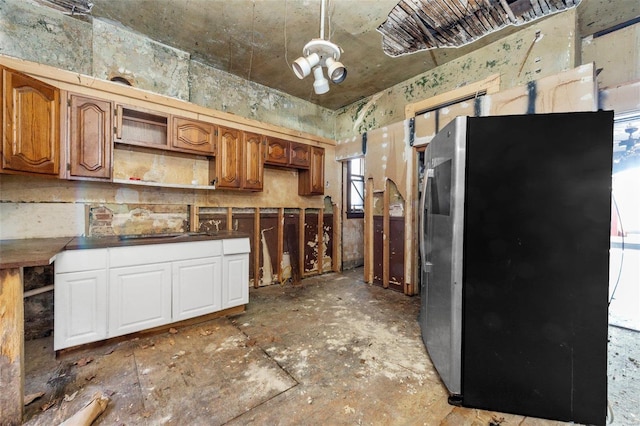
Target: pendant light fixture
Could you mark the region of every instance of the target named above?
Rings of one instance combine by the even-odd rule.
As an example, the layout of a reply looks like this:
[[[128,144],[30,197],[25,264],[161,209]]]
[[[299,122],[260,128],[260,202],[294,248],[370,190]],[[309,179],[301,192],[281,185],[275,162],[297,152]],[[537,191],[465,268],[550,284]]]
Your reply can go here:
[[[292,68],[296,76],[300,79],[306,78],[313,71],[314,81],[313,87],[316,94],[323,94],[329,92],[329,82],[324,75],[323,67],[327,67],[327,73],[330,81],[337,85],[346,79],[347,71],[343,64],[339,61],[342,49],[334,43],[324,39],[325,14],[326,4],[326,0],[321,0],[320,34],[320,38],[309,41],[303,48],[303,55],[294,61]]]

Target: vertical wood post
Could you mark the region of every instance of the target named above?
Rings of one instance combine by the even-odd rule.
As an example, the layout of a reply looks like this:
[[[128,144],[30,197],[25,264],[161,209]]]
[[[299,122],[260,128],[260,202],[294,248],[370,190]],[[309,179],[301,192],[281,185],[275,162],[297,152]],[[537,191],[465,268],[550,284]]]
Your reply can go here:
[[[260,285],[261,276],[260,271],[260,254],[262,246],[261,245],[260,220],[260,207],[255,208],[254,219],[253,238],[253,242],[254,252],[252,253],[252,257],[254,276],[254,288],[258,288]]]
[[[318,215],[318,223],[317,227],[318,237],[318,260],[317,258],[318,264],[318,274],[323,274],[324,248],[324,234],[323,230],[324,222],[324,208],[320,208]]]
[[[23,268],[11,268],[9,269],[0,269],[0,316],[1,320],[0,333],[0,388],[0,420],[3,425],[22,425],[24,390],[24,319],[23,284]]]
[[[340,230],[342,226],[342,222],[339,218],[341,213],[338,205],[334,203],[332,206],[333,216],[333,232],[332,239],[333,237],[332,254],[332,268],[333,272],[339,272],[342,270],[341,265],[342,261],[341,256],[341,252],[340,248],[342,243],[341,238],[341,234]]]
[[[189,230],[192,232],[197,232],[199,229],[199,210],[197,206],[193,205],[189,205]]]
[[[304,274],[305,270],[304,261],[305,236],[305,225],[306,221],[305,216],[305,208],[300,208],[299,220],[298,233],[298,242],[299,256],[298,260],[299,270],[299,276],[304,279]]]
[[[284,208],[278,208],[277,231],[277,253],[276,257],[277,265],[277,272],[278,282],[282,284],[283,282],[282,263],[284,248]]]
[[[373,283],[374,269],[373,235],[374,231],[373,218],[374,194],[373,193],[373,179],[367,179],[365,186],[365,197],[364,220],[364,281],[369,284]]]
[[[389,186],[389,179],[385,179],[385,189],[383,195],[383,250],[382,281],[384,289],[389,287],[390,253],[390,241],[389,228],[390,230],[389,215],[390,193]]]
[[[233,208],[231,207],[227,207],[227,230],[231,231],[234,230],[233,223]]]

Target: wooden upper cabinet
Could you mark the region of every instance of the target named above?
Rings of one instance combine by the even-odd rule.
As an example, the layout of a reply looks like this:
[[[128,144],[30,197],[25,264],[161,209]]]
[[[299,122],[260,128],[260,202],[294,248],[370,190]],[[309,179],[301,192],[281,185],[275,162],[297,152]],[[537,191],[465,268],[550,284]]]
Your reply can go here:
[[[280,138],[267,137],[267,152],[265,162],[267,164],[280,166],[307,169],[310,165],[310,146],[305,144],[279,139]]]
[[[216,169],[217,187],[225,189],[240,189],[242,186],[242,182],[243,148],[242,150],[243,141],[239,130],[223,127],[219,127],[218,132],[218,148],[216,158]]]
[[[111,179],[113,135],[113,104],[109,101],[95,99],[70,93],[69,98],[69,178],[86,178]]]
[[[290,145],[289,141],[284,140],[276,138],[267,137],[267,150],[266,154],[265,163],[269,164],[287,166],[289,165],[290,153]]]
[[[3,172],[20,172],[49,175],[58,175],[60,170],[60,90],[54,87],[15,71],[2,67],[3,102],[2,107],[2,158],[1,167]]]
[[[201,153],[205,155],[216,155],[216,144],[215,125],[208,123],[174,116],[173,119],[171,147],[175,149]]]
[[[264,162],[264,149],[265,145],[263,136],[255,133],[243,132],[244,144],[243,184],[241,188],[250,190],[259,191],[263,190]]]
[[[160,149],[169,149],[168,142],[168,130],[169,124],[168,115],[136,107],[131,107],[123,105],[116,105],[115,141],[122,143]]]
[[[310,155],[311,151],[310,146],[305,144],[294,142],[290,142],[290,164],[297,168],[310,168]]]
[[[298,190],[299,195],[320,195],[324,194],[324,148],[318,147],[310,147],[310,165],[309,169],[301,170],[299,171]]]

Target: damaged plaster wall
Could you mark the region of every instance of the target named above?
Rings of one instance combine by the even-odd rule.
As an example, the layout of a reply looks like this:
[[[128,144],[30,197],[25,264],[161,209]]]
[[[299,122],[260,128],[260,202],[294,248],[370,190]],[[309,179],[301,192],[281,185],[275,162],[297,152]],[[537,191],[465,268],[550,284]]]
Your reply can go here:
[[[107,21],[89,18],[88,22],[69,16],[31,0],[1,0],[0,5],[0,54],[45,64],[103,79],[120,76],[131,82],[138,88],[192,102],[205,107],[230,112],[240,116],[333,139],[333,121],[334,112],[276,90],[247,81],[228,73],[205,66],[191,59],[189,54],[150,39]]]
[[[85,209],[83,204],[63,202],[29,203],[16,202],[14,203],[0,202],[0,215],[1,219],[0,234],[0,239],[16,239],[23,238],[27,235],[34,235],[45,238],[50,238],[82,235],[85,230]],[[0,190],[4,197],[5,187],[0,177]]]
[[[329,138],[333,138],[333,128],[334,112],[267,87],[243,79],[192,60],[190,64],[189,82],[190,86],[190,101],[214,109],[235,114],[260,121],[266,121],[275,125],[316,134]]]
[[[483,79],[500,72],[501,90],[526,84],[528,82],[572,68],[576,65],[576,10],[570,10],[538,21],[518,32],[452,61],[446,63],[377,94],[357,102],[337,111],[335,139],[340,140],[405,119],[405,105],[428,98]],[[540,35],[536,38],[536,31],[540,31]]]
[[[596,38],[589,36],[582,41],[582,63],[595,62],[597,67],[600,71],[597,75],[598,87],[611,87],[623,83],[632,82],[640,79],[640,36],[640,23]]]
[[[130,82],[132,86],[145,89],[157,93],[187,101],[189,101],[189,88],[188,83],[190,54],[156,42],[145,37],[114,25],[97,19],[93,19],[93,50],[93,75],[98,78],[108,80],[115,76],[124,78]]]
[[[49,8],[39,6],[29,1],[13,0],[1,0],[0,5],[0,54],[7,55],[45,64],[88,75],[92,75],[93,34],[90,25],[83,21],[67,17]]]

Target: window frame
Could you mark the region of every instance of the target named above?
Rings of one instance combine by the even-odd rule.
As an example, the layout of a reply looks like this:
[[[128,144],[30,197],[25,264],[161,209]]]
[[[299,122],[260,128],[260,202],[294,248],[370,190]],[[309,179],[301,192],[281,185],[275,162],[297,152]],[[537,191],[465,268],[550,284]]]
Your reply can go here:
[[[346,201],[345,205],[346,211],[346,217],[349,219],[364,218],[364,203],[365,199],[364,192],[364,157],[356,157],[347,161],[346,188]],[[352,200],[354,188],[353,182],[355,181],[362,182],[362,194],[359,194],[362,201],[362,209],[355,209],[354,210]],[[357,175],[352,173],[352,161],[357,160],[361,161],[361,170],[362,174]]]

